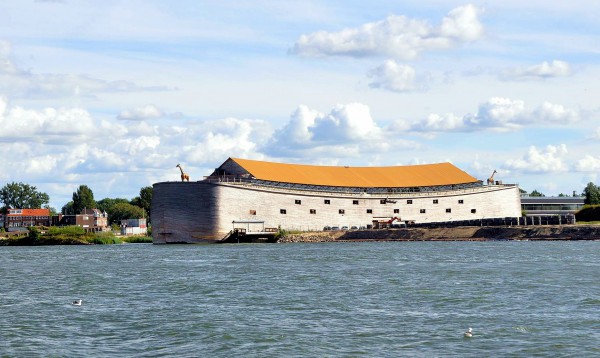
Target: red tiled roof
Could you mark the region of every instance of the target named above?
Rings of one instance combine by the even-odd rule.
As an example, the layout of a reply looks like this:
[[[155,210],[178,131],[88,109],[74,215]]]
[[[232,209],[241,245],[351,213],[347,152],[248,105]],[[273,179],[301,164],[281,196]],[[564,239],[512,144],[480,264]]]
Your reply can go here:
[[[17,210],[21,210],[21,214],[14,214],[10,213],[6,216],[50,216],[50,212],[49,209],[16,209]],[[14,210],[16,210],[15,209],[11,209]]]

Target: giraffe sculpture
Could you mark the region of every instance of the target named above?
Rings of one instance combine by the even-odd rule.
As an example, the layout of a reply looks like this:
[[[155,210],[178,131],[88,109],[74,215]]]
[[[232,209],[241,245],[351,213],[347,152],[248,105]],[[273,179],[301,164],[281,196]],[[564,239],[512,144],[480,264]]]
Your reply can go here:
[[[487,180],[487,184],[489,185],[493,185],[494,183],[494,176],[497,172],[495,169],[492,174]]]
[[[178,167],[180,169],[181,173],[181,178],[182,182],[187,180],[189,183],[189,175],[183,171],[183,170],[180,164],[177,164],[176,167]]]

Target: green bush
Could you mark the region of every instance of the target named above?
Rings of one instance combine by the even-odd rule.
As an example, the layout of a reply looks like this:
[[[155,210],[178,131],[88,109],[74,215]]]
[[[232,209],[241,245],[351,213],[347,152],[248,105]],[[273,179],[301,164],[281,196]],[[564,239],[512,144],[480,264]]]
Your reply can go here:
[[[112,232],[101,232],[93,234],[90,238],[89,236],[85,239],[90,243],[95,244],[120,244],[122,243],[121,239],[113,235]]]
[[[30,243],[35,244],[40,238],[41,234],[36,227],[28,227],[28,239],[32,242]]]
[[[144,236],[132,236],[130,237],[123,237],[122,240],[123,242],[132,243],[151,243],[153,242],[152,237]]]
[[[54,236],[80,236],[85,234],[85,230],[82,227],[78,226],[63,226],[59,227],[55,226],[51,226],[48,231],[48,234]]]

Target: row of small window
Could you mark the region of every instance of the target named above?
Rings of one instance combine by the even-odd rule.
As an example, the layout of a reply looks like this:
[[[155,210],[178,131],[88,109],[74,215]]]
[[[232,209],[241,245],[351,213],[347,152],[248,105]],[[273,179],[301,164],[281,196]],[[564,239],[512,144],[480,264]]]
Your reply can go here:
[[[286,209],[280,209],[280,214],[285,214],[287,213]],[[316,209],[310,209],[310,214],[316,214]],[[345,214],[345,210],[343,209],[339,209],[339,214]],[[256,215],[256,211],[251,209],[250,214],[252,215]],[[450,213],[452,212],[451,208],[447,208],[445,213]],[[368,214],[372,214],[372,209],[367,209],[366,212]],[[420,209],[420,213],[424,214],[425,212],[426,214],[426,209]],[[399,209],[394,209],[394,214],[398,214],[399,213]],[[471,209],[471,213],[476,213],[476,209]]]
[[[47,220],[50,218],[48,217],[41,217],[43,216],[36,217],[32,217],[30,216],[26,217],[20,216],[22,217],[10,217],[9,215],[8,220],[13,221],[33,220]]]
[[[381,204],[385,204],[389,202],[389,200],[387,199],[381,199],[380,202]],[[330,205],[330,200],[328,199],[324,199],[324,204]],[[297,199],[296,199],[294,204],[301,205],[301,200]],[[359,205],[359,200],[353,200],[353,205]],[[413,204],[413,200],[408,198],[407,203],[408,204]],[[464,204],[464,200],[459,198],[458,203],[459,204]],[[439,203],[438,199],[433,199],[433,204],[437,204]]]

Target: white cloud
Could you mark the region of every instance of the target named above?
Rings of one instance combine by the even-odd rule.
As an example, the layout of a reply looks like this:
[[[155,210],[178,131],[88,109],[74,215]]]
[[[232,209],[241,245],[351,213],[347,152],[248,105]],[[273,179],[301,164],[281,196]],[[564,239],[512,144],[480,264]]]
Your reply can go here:
[[[508,159],[503,165],[508,169],[524,173],[553,173],[564,172],[568,170],[566,162],[568,150],[565,144],[561,144],[557,146],[549,145],[544,149],[540,150],[534,146],[531,146],[526,154],[521,159]]]
[[[501,73],[501,78],[507,80],[535,80],[559,77],[565,77],[571,74],[570,66],[566,61],[554,60],[550,62],[545,61],[540,64],[535,65],[525,68],[515,68],[507,70]]]
[[[124,144],[127,148],[127,153],[130,155],[134,155],[146,153],[150,153],[159,146],[160,142],[160,137],[156,136],[139,136],[141,137],[130,138],[124,140]]]
[[[265,148],[265,152],[274,157],[292,157],[313,158],[317,161],[326,161],[335,156],[347,157],[358,156],[368,153],[374,153],[381,154],[397,148],[413,148],[419,146],[414,142],[384,135],[395,133],[395,128],[381,128],[372,118],[369,107],[360,103],[351,103],[343,105],[337,105],[327,114],[316,111],[304,106],[299,106],[286,124],[275,132]]]
[[[174,118],[182,116],[180,113],[176,113],[170,114],[163,111],[154,105],[149,104],[144,106],[122,111],[117,117],[118,119],[125,120],[141,120],[154,119],[164,117],[170,117]]]
[[[94,135],[95,129],[95,125],[90,115],[86,110],[79,108],[63,108],[59,109],[51,108],[46,108],[40,111],[34,110],[29,110],[22,107],[16,106],[9,108],[7,98],[0,97],[0,136],[0,140],[13,140],[18,139],[27,141],[46,142],[51,142],[60,136],[61,140],[74,141],[84,137]]]
[[[600,127],[597,127],[593,133],[589,136],[589,139],[598,140],[600,140]],[[0,115],[2,111],[0,106]]]
[[[443,18],[440,27],[434,27],[424,20],[411,19],[405,16],[392,15],[381,21],[365,24],[357,28],[346,29],[332,33],[321,31],[301,36],[290,52],[304,56],[350,56],[354,57],[375,56],[387,56],[399,59],[413,59],[424,51],[451,48],[461,43],[478,40],[483,34],[483,27],[478,18],[479,9],[470,4],[453,9]]]
[[[594,156],[587,154],[589,155],[586,155],[575,163],[575,169],[580,172],[596,172],[600,170],[600,157]]]
[[[311,129],[315,141],[325,143],[350,141],[353,140],[367,140],[379,136],[380,130],[371,117],[369,107],[363,104],[357,103],[351,103],[346,105],[338,105],[331,111],[329,115],[317,117]]]
[[[450,113],[442,115],[436,114],[431,114],[426,118],[410,124],[410,130],[423,132],[432,131],[436,132],[443,131],[468,131],[487,130],[506,131],[519,129],[527,125],[541,124],[546,125],[566,125],[577,121],[581,118],[578,111],[566,108],[561,105],[545,102],[534,108],[528,108],[524,101],[501,97],[493,97],[480,105],[477,114],[469,114],[458,116]]]
[[[185,134],[187,140],[182,147],[181,154],[187,162],[196,165],[200,165],[222,161],[228,157],[238,157],[259,159],[263,157],[259,152],[259,145],[272,133],[266,122],[260,120],[256,120],[229,118],[224,119],[204,122],[192,125]],[[177,138],[171,138],[171,140],[177,140]]]
[[[368,76],[373,79],[369,86],[375,88],[380,88],[395,92],[407,92],[421,90],[426,88],[429,76],[417,76],[415,69],[408,65],[404,65],[392,60],[387,60],[384,64],[369,71]]]
[[[51,73],[37,74],[19,67],[11,58],[11,44],[6,41],[0,40],[0,93],[9,93],[14,98],[25,98],[34,99],[71,97],[75,96],[88,97],[93,97],[98,93],[110,93],[156,91],[169,91],[174,89],[163,86],[140,86],[130,81],[122,80],[109,81],[95,78],[87,75],[65,74],[55,74]]]

